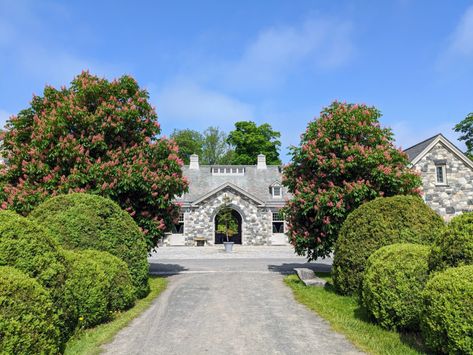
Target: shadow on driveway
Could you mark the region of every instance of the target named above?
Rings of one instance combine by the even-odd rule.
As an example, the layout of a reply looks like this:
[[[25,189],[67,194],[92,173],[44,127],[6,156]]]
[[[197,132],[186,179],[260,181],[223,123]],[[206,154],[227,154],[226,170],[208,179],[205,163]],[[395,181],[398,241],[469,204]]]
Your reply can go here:
[[[168,276],[176,275],[184,271],[190,270],[189,269],[178,264],[153,263],[149,263],[149,273],[153,275],[157,275]]]
[[[284,275],[293,274],[294,272],[294,268],[307,268],[311,269],[315,272],[322,272],[327,273],[331,271],[331,265],[322,263],[284,263],[278,264],[268,265],[268,270],[271,271],[280,273]]]

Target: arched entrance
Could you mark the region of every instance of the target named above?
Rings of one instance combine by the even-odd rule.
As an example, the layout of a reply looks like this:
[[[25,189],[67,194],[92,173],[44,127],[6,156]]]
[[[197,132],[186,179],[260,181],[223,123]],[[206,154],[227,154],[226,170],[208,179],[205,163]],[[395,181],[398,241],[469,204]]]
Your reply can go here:
[[[227,241],[225,230],[229,229],[232,235],[228,240],[237,244],[242,244],[242,217],[239,212],[234,209],[228,210],[226,212],[225,208],[219,211],[215,217],[214,228],[215,226],[215,244],[221,244],[225,241]],[[225,216],[225,212],[229,213]]]

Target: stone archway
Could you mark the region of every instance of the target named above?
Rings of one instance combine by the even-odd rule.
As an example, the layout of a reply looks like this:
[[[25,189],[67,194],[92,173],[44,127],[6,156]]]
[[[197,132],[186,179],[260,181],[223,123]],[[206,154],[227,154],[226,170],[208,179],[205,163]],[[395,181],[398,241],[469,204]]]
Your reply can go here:
[[[232,208],[231,214],[235,221],[237,225],[237,233],[231,237],[229,241],[231,241],[235,243],[236,244],[242,244],[242,217],[240,213],[236,210]],[[222,244],[225,240],[226,242],[226,238],[225,234],[221,233],[218,232],[219,216],[219,215],[221,211],[220,211],[215,215],[214,222],[215,239],[215,244]]]

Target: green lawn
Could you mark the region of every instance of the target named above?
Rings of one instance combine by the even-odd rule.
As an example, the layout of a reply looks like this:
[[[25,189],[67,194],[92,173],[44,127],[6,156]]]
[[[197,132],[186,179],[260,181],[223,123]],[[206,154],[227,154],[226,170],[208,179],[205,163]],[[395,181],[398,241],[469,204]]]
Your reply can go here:
[[[147,297],[137,301],[134,307],[124,312],[117,314],[115,318],[111,321],[93,328],[81,331],[68,341],[65,352],[66,355],[79,354],[99,354],[101,346],[111,341],[118,332],[149,307],[153,300],[166,288],[167,280],[160,277],[150,277],[150,285],[151,291]]]
[[[334,330],[345,335],[350,341],[363,351],[372,354],[425,354],[426,352],[422,345],[419,334],[402,334],[392,331],[388,331],[369,321],[367,314],[359,307],[355,297],[337,295],[334,291],[332,286],[329,283],[325,288],[306,286],[300,281],[296,275],[290,275],[285,278],[285,282],[293,291],[296,300],[303,304],[315,312],[328,321]],[[330,282],[330,275],[317,274],[323,278]]]

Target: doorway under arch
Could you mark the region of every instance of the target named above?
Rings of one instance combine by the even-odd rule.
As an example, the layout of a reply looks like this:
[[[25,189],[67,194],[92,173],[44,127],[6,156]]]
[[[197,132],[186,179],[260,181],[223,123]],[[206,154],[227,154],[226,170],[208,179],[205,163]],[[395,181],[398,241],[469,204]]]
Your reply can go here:
[[[240,213],[234,209],[232,209],[231,214],[237,226],[236,234],[232,236],[232,237],[228,239],[236,244],[242,244],[242,217]],[[214,223],[215,237],[215,244],[221,244],[226,241],[226,237],[225,233],[219,232],[218,226],[219,224],[219,217],[222,211],[220,211],[216,214]]]

